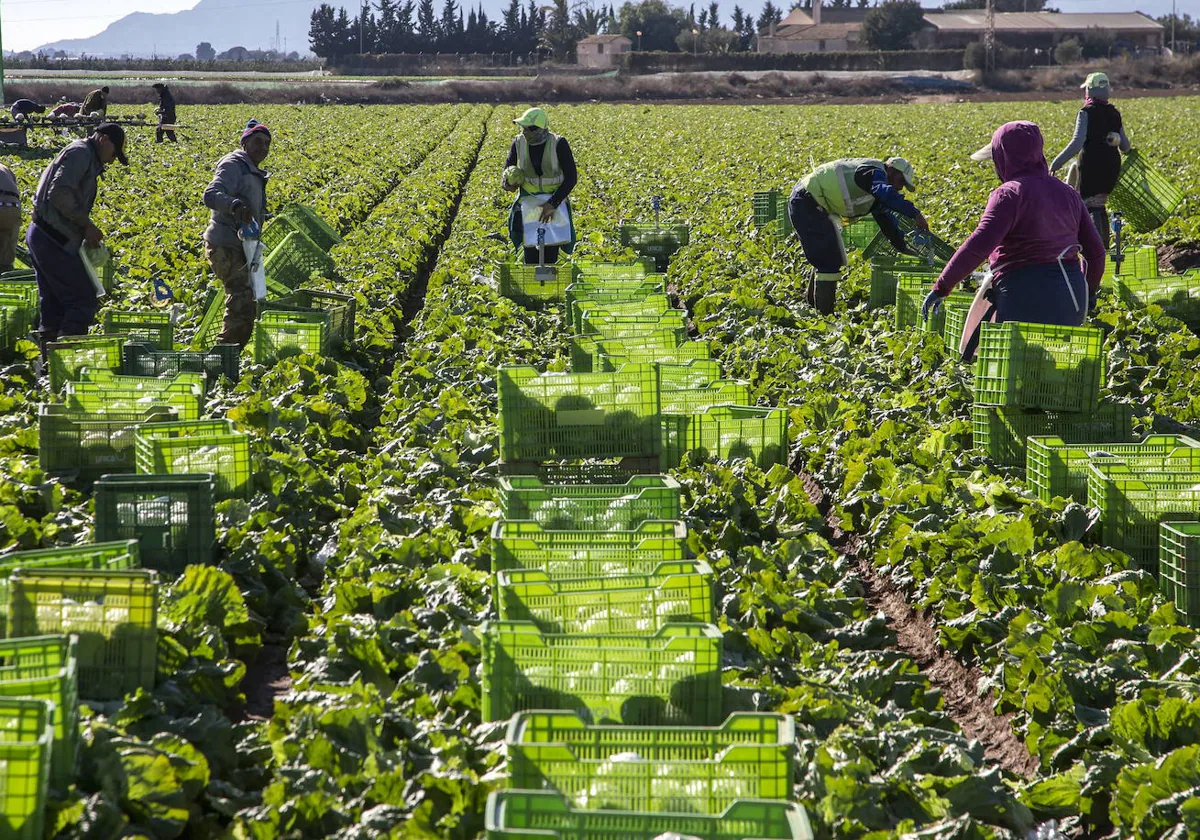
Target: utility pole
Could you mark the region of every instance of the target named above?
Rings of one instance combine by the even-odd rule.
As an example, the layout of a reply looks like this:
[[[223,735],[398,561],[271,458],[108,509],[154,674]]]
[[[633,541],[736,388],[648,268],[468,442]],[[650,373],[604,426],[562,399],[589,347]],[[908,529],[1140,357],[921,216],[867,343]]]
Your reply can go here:
[[[0,35],[0,103],[3,103],[4,70],[2,39],[2,35]]]
[[[987,72],[991,72],[995,70],[995,52],[996,46],[995,23],[995,13],[993,0],[987,0],[986,9],[985,54],[985,68]]]
[[[1172,54],[1174,54],[1176,50],[1176,39],[1175,35],[1176,31],[1176,21],[1177,17],[1175,0],[1173,0],[1172,5],[1171,37],[1171,46]]]
[[[365,1],[360,8],[360,55],[363,54],[363,37],[365,13],[367,6]]]

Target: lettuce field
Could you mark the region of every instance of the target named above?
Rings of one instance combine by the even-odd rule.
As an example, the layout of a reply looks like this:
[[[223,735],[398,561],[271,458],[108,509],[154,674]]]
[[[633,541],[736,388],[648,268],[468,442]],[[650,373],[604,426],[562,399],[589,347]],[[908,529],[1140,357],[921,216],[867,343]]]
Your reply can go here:
[[[621,221],[651,221],[650,197],[661,196],[663,222],[691,224],[690,241],[671,261],[666,281],[728,378],[747,381],[752,403],[787,407],[788,466],[690,458],[670,474],[681,484],[689,551],[714,570],[725,710],[788,714],[796,727],[793,798],[805,807],[816,838],[1020,839],[1053,821],[1064,838],[1200,837],[1200,636],[1152,577],[1098,536],[1087,505],[1033,493],[1022,468],[997,464],[972,446],[972,374],[933,333],[895,327],[891,307],[868,309],[869,266],[853,251],[835,315],[824,319],[806,305],[799,244],[766,235],[752,223],[752,192],[785,188],[829,158],[906,156],[922,181],[914,199],[941,237],[958,244],[975,226],[996,174],[968,157],[1005,121],[1028,118],[1042,125],[1050,155],[1068,141],[1078,102],[875,106],[710,106],[598,105],[548,107],[552,129],[569,139],[581,172],[572,200],[583,259],[628,258],[615,232]],[[52,792],[44,836],[75,840],[356,840],[483,837],[487,795],[506,783],[505,723],[483,719],[480,623],[493,616],[490,531],[498,515],[497,367],[569,370],[567,314],[558,306],[529,310],[500,295],[491,267],[510,253],[500,176],[520,109],[479,105],[393,107],[180,107],[183,143],[154,145],[152,128],[130,133],[130,166],[105,172],[94,218],[117,257],[111,309],[151,309],[155,277],[174,289],[183,341],[197,328],[213,281],[202,251],[204,185],[250,115],[273,127],[269,205],[308,204],[341,233],[327,289],[357,298],[354,342],[327,357],[304,355],[261,366],[245,359],[241,379],[209,390],[203,416],[228,419],[250,436],[252,493],[218,502],[216,562],[161,579],[155,687],[82,707],[79,767],[73,785]],[[47,476],[38,465],[38,405],[48,399],[26,344],[0,368],[0,551],[12,552],[92,541],[96,506],[84,484]],[[1091,321],[1105,331],[1105,398],[1132,406],[1135,432],[1200,433],[1200,334],[1168,307],[1129,307],[1109,292]],[[1200,162],[1195,155],[1200,99],[1119,100],[1132,144],[1189,193],[1174,219],[1134,240],[1167,254],[1200,243]],[[28,197],[51,154],[37,149],[4,156]]]

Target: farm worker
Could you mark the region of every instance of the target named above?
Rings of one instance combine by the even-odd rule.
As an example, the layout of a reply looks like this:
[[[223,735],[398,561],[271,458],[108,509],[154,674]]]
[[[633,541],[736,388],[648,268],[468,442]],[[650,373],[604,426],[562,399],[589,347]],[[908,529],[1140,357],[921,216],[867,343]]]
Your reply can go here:
[[[211,210],[210,222],[204,234],[206,254],[217,278],[222,282],[226,296],[224,320],[218,343],[243,346],[249,341],[256,316],[256,302],[242,241],[239,237],[240,227],[253,221],[261,227],[264,222],[268,173],[260,168],[270,152],[271,132],[266,125],[251,119],[241,133],[241,148],[228,154],[218,162],[214,176],[203,195],[204,204]]]
[[[1106,203],[1109,194],[1115,186],[1121,169],[1120,153],[1128,153],[1131,148],[1119,110],[1109,102],[1110,86],[1106,74],[1097,72],[1088,75],[1081,87],[1085,89],[1085,103],[1078,113],[1073,137],[1067,146],[1056,156],[1051,165],[1051,172],[1056,172],[1078,154],[1078,189],[1100,234],[1106,251],[1109,247],[1110,231]]]
[[[106,114],[108,103],[108,97],[110,90],[108,86],[103,87],[89,92],[82,103],[81,113],[85,116],[94,116],[99,115],[102,119]]]
[[[85,334],[93,323],[99,306],[95,288],[84,266],[80,252],[81,244],[97,247],[104,237],[90,217],[97,194],[98,180],[107,166],[115,160],[126,166],[125,133],[119,125],[105,123],[98,126],[90,137],[74,141],[62,150],[42,175],[33,199],[32,220],[26,235],[26,242],[38,286],[41,315],[40,334],[43,342],[54,341],[60,337]]]
[[[521,202],[540,202],[540,221],[548,223],[554,219],[559,208],[564,205],[567,219],[572,219],[568,197],[578,180],[576,163],[566,139],[549,132],[547,112],[540,108],[530,108],[514,121],[522,130],[512,143],[502,178],[503,190],[519,193],[510,211],[509,222],[510,237],[517,248],[524,248],[524,263],[535,264],[539,261],[538,247],[526,247]],[[560,245],[547,245],[544,249],[545,263],[556,262]],[[574,244],[574,227],[571,223],[571,241],[562,246],[569,254]]]
[[[12,171],[5,164],[0,164],[0,273],[14,270],[15,250],[19,238],[22,217],[18,183]]]
[[[175,100],[167,85],[163,83],[156,83],[152,86],[159,95],[159,105],[156,111],[159,118],[159,124],[156,130],[156,143],[163,143],[164,136],[172,142],[177,142],[174,130],[170,129],[164,129],[163,125],[173,125],[176,121],[176,105]]]
[[[1020,121],[1007,123],[995,131],[990,144],[971,156],[978,160],[991,159],[1002,184],[992,192],[978,226],[949,261],[922,305],[922,315],[927,318],[953,289],[987,258],[992,274],[991,290],[980,289],[991,305],[982,313],[983,320],[1027,322],[1073,326],[1081,325],[1099,287],[1104,268],[1104,246],[1079,193],[1050,174],[1043,153],[1043,137],[1036,123]],[[1080,266],[1080,254],[1087,267]]]
[[[807,292],[807,301],[823,314],[832,314],[840,272],[847,262],[841,234],[841,218],[853,219],[870,214],[896,249],[909,254],[904,237],[891,213],[897,213],[914,219],[919,230],[928,231],[928,225],[920,211],[900,193],[903,188],[916,189],[916,179],[913,166],[903,158],[893,157],[885,161],[870,159],[840,159],[822,164],[797,183],[789,199],[788,210],[789,220],[799,239],[806,259],[816,271],[815,279],[810,279]]]
[[[79,103],[72,103],[62,102],[53,109],[48,116],[51,118],[68,118],[78,116],[83,106]]]
[[[22,98],[15,101],[10,108],[10,113],[14,120],[25,120],[32,114],[40,114],[45,113],[46,107],[32,100],[26,98]]]

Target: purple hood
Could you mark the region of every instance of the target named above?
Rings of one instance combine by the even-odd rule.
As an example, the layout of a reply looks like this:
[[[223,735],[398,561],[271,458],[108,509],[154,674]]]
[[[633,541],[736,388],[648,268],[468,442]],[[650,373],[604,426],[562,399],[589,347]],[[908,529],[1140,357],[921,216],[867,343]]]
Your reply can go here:
[[[1055,263],[1062,257],[1074,260],[1081,251],[1087,262],[1087,280],[1092,291],[1099,287],[1104,268],[1104,247],[1079,194],[1073,189],[1050,174],[1044,155],[1043,138],[1037,124],[1022,121],[1006,123],[994,133],[991,145],[993,164],[1002,184],[993,191],[977,228],[948,263],[936,285],[939,294],[946,295],[985,259],[989,262],[998,282],[1009,272],[1028,267]]]
[[[1008,123],[997,129],[993,136],[991,145],[993,162],[997,173],[1002,182],[1012,181],[1025,176],[1048,175],[1049,171],[1044,155],[1044,141],[1038,125],[1030,122],[1018,121]]]

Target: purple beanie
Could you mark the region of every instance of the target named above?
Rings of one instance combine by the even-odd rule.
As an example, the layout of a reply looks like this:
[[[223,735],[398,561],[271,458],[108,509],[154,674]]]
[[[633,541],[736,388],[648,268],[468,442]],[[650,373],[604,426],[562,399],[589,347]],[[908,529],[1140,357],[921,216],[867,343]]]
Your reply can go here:
[[[241,134],[241,142],[243,143],[255,133],[265,133],[269,139],[271,135],[270,129],[264,124],[252,118],[247,124]]]

